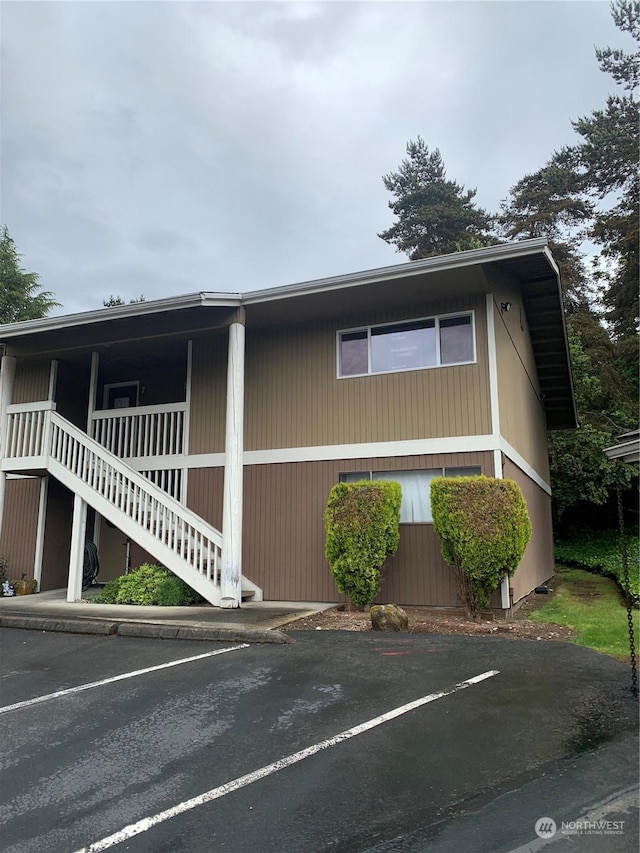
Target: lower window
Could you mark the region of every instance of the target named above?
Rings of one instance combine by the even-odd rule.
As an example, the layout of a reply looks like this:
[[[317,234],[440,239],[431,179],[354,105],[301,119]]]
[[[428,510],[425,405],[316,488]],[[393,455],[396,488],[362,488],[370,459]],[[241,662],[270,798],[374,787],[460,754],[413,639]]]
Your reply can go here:
[[[400,522],[408,524],[415,523],[432,523],[430,495],[431,484],[434,479],[441,476],[450,477],[472,476],[481,474],[481,467],[462,467],[389,471],[369,471],[340,473],[339,478],[340,482],[352,483],[364,480],[386,480],[398,482],[402,489],[402,501],[400,515]]]

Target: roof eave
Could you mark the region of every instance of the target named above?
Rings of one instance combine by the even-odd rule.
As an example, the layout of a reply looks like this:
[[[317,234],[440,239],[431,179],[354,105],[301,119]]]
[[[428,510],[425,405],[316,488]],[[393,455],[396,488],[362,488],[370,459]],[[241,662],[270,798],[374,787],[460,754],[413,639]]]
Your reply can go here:
[[[239,307],[242,303],[242,295],[238,293],[199,292],[180,296],[107,307],[86,312],[22,321],[0,325],[0,341],[41,332],[63,330],[76,326],[88,325],[105,321],[144,316],[196,307]]]
[[[503,244],[444,255],[332,277],[314,280],[244,293],[241,299],[244,305],[257,304],[278,299],[307,295],[377,282],[392,278],[400,278],[425,273],[433,273],[450,269],[496,262],[514,257],[522,257],[532,254],[543,253],[558,276],[558,269],[548,248],[548,240],[543,237],[507,244]]]

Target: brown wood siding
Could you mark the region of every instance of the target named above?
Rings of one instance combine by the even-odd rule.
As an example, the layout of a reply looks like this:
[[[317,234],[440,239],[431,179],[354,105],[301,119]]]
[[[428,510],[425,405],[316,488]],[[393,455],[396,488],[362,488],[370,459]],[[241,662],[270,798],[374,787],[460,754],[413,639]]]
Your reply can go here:
[[[537,586],[543,583],[553,576],[555,568],[554,562],[551,499],[549,495],[509,460],[505,460],[503,466],[504,477],[516,481],[521,488],[527,503],[532,525],[532,535],[520,564],[510,582],[513,593],[514,604]]]
[[[245,450],[331,445],[451,436],[487,434],[490,430],[485,311],[483,299],[476,297],[406,307],[392,312],[359,313],[339,321],[248,332],[247,339],[245,401]],[[471,309],[475,311],[477,364],[463,365],[341,379],[337,378],[337,333],[339,329]]]
[[[213,468],[192,469],[188,471],[187,497],[187,506],[218,530],[222,529],[223,494],[224,468]]]
[[[378,598],[379,602],[412,605],[418,604],[442,607],[459,607],[454,570],[443,561],[440,549],[440,541],[431,524],[423,525],[402,525],[400,546],[396,555],[388,560],[385,564],[381,594]]]
[[[194,340],[192,350],[192,373],[189,452],[193,454],[220,452],[224,451],[225,441],[227,355],[228,338],[226,333]]]
[[[17,358],[12,403],[18,404],[44,401],[48,400],[50,376],[50,359],[44,359],[36,360]]]
[[[73,493],[52,477],[49,477],[47,509],[45,531],[41,589],[45,590],[66,588],[68,583],[68,575],[71,535],[72,512],[73,506]]]
[[[500,422],[500,432],[545,481],[549,482],[549,470],[546,429],[546,419],[528,327],[518,290],[503,291],[494,307],[494,320],[496,332],[497,367]],[[510,312],[502,312],[499,307],[501,301],[510,301],[512,306]]]
[[[133,570],[145,564],[158,565],[158,559],[145,550],[135,542],[132,540],[130,550],[130,568]]]
[[[425,469],[443,467],[480,466],[484,474],[492,474],[493,457],[490,452],[362,459],[245,466],[244,485],[243,573],[262,588],[266,600],[319,601],[341,601],[324,555],[324,534],[323,514],[330,489],[338,480],[340,472],[356,471]],[[402,525],[400,551],[387,565],[381,599],[401,604],[415,604],[451,607],[458,606],[453,574],[441,558],[438,540],[430,524]],[[221,524],[223,468],[209,468],[189,471],[188,503],[193,510],[219,528]]]
[[[6,484],[4,511],[4,518],[0,540],[0,554],[9,558],[8,577],[20,579],[23,574],[30,578],[34,577],[34,566],[40,492],[40,478],[31,478],[27,479],[7,479]]]
[[[127,536],[121,530],[110,526],[102,517],[99,550],[99,569],[98,582],[107,582],[126,573]],[[157,564],[158,560],[135,542],[130,541],[130,569],[133,570],[146,563]]]
[[[107,582],[125,573],[126,555],[126,535],[118,529],[111,526],[102,517],[100,528],[99,551],[99,563],[100,567],[98,578],[99,582]]]

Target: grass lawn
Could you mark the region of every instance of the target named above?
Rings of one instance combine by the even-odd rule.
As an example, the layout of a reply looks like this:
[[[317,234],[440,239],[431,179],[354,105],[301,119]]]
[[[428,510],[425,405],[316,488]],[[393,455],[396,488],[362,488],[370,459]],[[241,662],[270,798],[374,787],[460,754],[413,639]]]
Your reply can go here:
[[[595,650],[625,662],[629,663],[629,645],[627,615],[620,591],[613,580],[578,569],[557,565],[554,585],[555,593],[552,599],[542,607],[530,615],[531,620],[572,627],[576,632],[575,643]],[[637,609],[633,610],[636,650],[638,646],[639,614]]]

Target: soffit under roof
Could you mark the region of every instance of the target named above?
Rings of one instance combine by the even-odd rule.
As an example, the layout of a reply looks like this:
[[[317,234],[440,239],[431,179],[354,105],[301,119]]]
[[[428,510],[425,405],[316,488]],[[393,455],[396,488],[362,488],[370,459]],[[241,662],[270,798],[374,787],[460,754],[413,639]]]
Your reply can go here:
[[[497,262],[496,266],[515,277],[519,282],[530,331],[535,360],[546,413],[548,430],[575,428],[577,424],[571,372],[568,356],[566,329],[560,287],[556,272],[545,257],[533,255],[519,260],[513,258]]]

